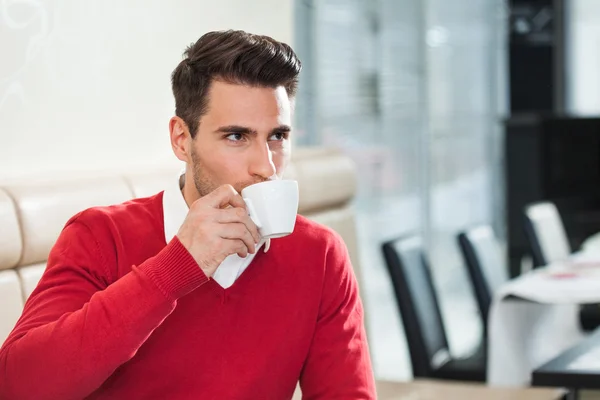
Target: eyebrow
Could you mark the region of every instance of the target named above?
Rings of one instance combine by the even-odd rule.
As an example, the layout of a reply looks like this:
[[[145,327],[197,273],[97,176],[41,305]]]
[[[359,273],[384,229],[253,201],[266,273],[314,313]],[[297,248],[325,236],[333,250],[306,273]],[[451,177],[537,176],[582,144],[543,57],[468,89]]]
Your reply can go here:
[[[228,133],[233,134],[231,133],[246,134],[257,135],[257,131],[247,127],[236,125],[230,125],[224,126],[218,128],[214,133]],[[291,127],[287,125],[281,125],[272,129],[270,133],[283,133],[291,131]]]

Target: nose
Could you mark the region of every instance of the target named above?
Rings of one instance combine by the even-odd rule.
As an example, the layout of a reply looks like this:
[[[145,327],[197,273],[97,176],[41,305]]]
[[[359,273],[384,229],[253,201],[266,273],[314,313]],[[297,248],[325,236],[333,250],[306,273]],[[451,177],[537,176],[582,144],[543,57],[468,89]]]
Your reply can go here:
[[[253,176],[259,177],[263,180],[266,180],[272,177],[276,174],[276,169],[275,165],[273,161],[273,155],[271,150],[267,142],[262,143],[259,141],[257,141],[256,146],[250,165],[250,169],[249,173]]]

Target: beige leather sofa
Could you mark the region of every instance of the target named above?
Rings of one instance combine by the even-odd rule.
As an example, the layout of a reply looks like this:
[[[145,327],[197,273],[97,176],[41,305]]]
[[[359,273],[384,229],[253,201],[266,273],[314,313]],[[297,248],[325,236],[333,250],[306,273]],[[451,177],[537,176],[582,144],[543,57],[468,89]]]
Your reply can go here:
[[[71,216],[86,208],[123,202],[132,198],[153,195],[164,189],[170,180],[176,179],[179,167],[167,167],[156,170],[140,172],[125,171],[121,174],[96,175],[92,178],[75,178],[61,177],[55,180],[45,180],[35,183],[26,180],[10,184],[0,184],[0,344],[4,341],[14,326],[21,313],[24,303],[37,284],[44,271],[48,254],[64,225]],[[286,172],[286,178],[298,180],[300,191],[299,213],[331,227],[340,233],[347,245],[359,280],[358,259],[353,210],[350,203],[355,193],[355,169],[350,159],[334,150],[321,148],[309,149],[296,149],[291,164]]]

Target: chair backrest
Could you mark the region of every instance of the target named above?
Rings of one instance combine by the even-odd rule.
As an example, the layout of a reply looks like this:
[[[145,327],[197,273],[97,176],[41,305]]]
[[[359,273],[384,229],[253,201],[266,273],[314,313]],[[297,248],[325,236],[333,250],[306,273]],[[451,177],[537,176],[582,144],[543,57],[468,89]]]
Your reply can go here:
[[[422,242],[419,237],[413,236],[390,241],[383,244],[383,251],[388,271],[390,275],[401,316],[408,344],[414,377],[431,377],[433,371],[450,359],[448,344],[436,293],[429,268],[425,259]]]
[[[500,246],[491,226],[487,225],[482,225],[463,232],[458,235],[458,241],[465,260],[474,291],[476,295],[478,305],[485,329],[487,328],[488,314],[493,294],[500,286],[508,280],[508,272],[502,256]]]
[[[527,206],[525,209],[525,231],[527,239],[530,245],[535,266],[542,266],[550,263],[567,259],[571,255],[571,250],[562,220],[556,207],[552,202],[542,202]]]

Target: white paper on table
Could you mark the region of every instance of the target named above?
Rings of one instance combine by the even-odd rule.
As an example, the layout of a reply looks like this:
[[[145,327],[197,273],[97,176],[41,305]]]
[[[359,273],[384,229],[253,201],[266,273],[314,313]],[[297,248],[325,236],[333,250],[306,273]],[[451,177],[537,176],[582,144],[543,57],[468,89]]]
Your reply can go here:
[[[563,264],[554,264],[547,267],[534,270],[518,278],[506,283],[495,296],[501,299],[511,296],[516,296],[531,301],[550,304],[584,304],[600,302],[600,268],[570,267]]]

